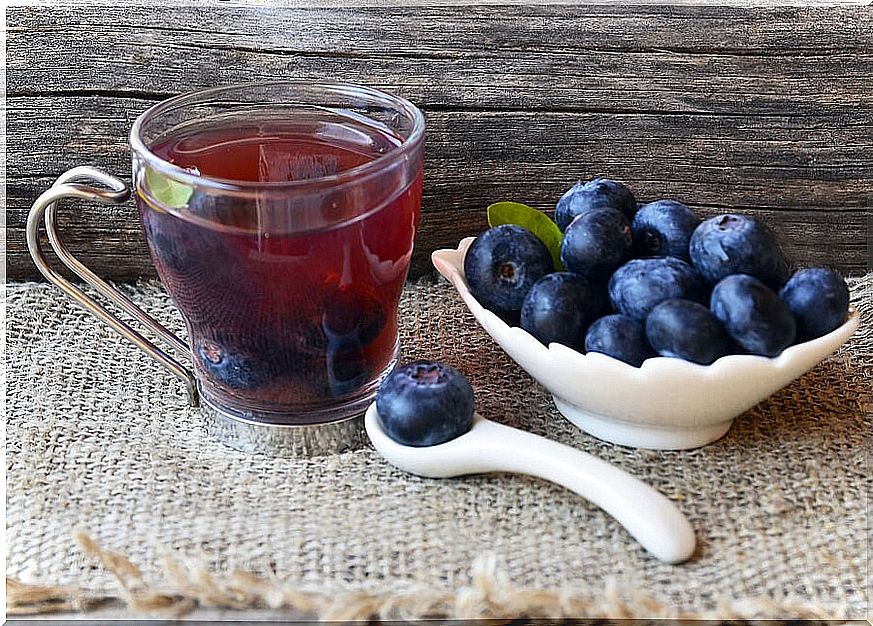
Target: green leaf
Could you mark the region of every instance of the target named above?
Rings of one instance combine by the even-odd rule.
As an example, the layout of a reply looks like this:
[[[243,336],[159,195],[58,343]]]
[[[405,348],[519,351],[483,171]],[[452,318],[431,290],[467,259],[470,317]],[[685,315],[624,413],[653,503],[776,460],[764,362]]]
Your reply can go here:
[[[146,169],[146,177],[148,185],[148,192],[152,197],[163,205],[172,209],[184,208],[187,204],[194,191],[193,187],[181,182],[174,180],[159,172],[151,169]]]
[[[487,209],[488,225],[492,227],[504,224],[514,224],[525,228],[533,233],[545,244],[551,255],[556,269],[562,272],[563,268],[560,258],[560,249],[563,235],[554,221],[540,211],[524,204],[515,202],[504,201],[491,204]]]

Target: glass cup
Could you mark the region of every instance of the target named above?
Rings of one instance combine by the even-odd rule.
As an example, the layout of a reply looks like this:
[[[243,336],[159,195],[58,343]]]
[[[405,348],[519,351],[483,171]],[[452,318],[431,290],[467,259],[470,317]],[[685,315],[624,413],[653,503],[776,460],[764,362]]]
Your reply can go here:
[[[130,133],[136,206],[156,270],[185,320],[188,340],[182,341],[75,259],[60,240],[55,217],[58,200],[72,196],[116,205],[131,195],[123,182],[92,168],[74,168],[60,177],[32,206],[27,225],[28,244],[37,267],[49,280],[184,381],[192,404],[199,405],[212,433],[238,449],[284,455],[325,453],[355,445],[363,436],[359,417],[373,398],[380,381],[396,363],[398,345],[397,310],[418,224],[422,185],[424,120],[420,110],[404,99],[362,86],[284,81],[219,87],[177,96],[151,107],[136,120]],[[160,347],[100,305],[50,267],[41,250],[37,231],[43,221],[52,247],[66,266],[148,329],[165,345]]]

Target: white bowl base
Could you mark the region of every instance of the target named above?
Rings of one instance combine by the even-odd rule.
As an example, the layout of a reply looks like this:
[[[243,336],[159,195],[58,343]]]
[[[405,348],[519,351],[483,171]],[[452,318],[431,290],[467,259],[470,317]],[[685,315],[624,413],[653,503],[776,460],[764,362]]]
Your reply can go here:
[[[559,410],[569,421],[582,430],[601,440],[624,446],[657,450],[681,450],[701,447],[719,439],[727,433],[733,423],[733,419],[713,424],[702,425],[698,428],[674,428],[662,426],[650,426],[628,422],[604,416],[593,414],[553,396],[554,402]]]

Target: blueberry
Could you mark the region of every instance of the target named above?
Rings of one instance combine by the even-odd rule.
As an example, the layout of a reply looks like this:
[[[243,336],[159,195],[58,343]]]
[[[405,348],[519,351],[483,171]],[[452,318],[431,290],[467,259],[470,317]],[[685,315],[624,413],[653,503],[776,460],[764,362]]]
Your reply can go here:
[[[322,327],[328,338],[335,336],[354,336],[362,346],[367,345],[379,336],[387,321],[385,310],[377,299],[372,295],[364,291],[347,285],[330,292],[325,298],[325,308],[322,318]]]
[[[660,200],[641,206],[634,218],[632,224],[635,254],[639,256],[672,256],[690,263],[689,242],[694,231],[700,223],[700,219],[685,205],[673,200]]]
[[[788,306],[778,297],[776,293],[755,277],[744,274],[735,274],[722,279],[713,289],[710,306],[711,310],[724,326],[729,336],[744,349],[750,353],[772,357],[777,355],[794,341],[796,333],[796,322]]]
[[[585,350],[589,352],[599,352],[625,362],[636,367],[641,366],[644,360],[653,354],[645,335],[643,325],[635,319],[619,314],[613,314],[602,317],[590,325],[585,338]]]
[[[705,279],[712,284],[731,274],[747,274],[757,278],[772,288],[777,289],[784,284],[790,274],[788,264],[780,249],[774,233],[765,225],[752,217],[733,214],[725,214],[708,219],[698,226],[691,237],[689,251],[692,263]]]
[[[617,312],[643,322],[654,307],[664,300],[675,298],[681,298],[704,302],[706,298],[706,287],[703,280],[695,269],[683,261],[673,257],[655,257],[646,259],[633,259],[616,270],[608,284],[609,297],[613,306]]]
[[[843,278],[835,271],[824,268],[811,268],[797,271],[789,280],[779,293],[780,297],[788,306],[797,321],[797,339],[804,341],[827,334],[844,323],[847,317],[849,302],[849,290]]]
[[[662,356],[678,358],[707,366],[730,352],[731,343],[721,323],[706,306],[694,301],[681,299],[670,299],[660,303],[652,311],[646,319],[645,332],[650,345]]]
[[[566,229],[561,246],[561,260],[567,270],[579,273],[596,282],[605,282],[615,269],[631,257],[633,240],[630,224],[623,214],[613,209],[595,209],[579,215]]]
[[[210,192],[203,188],[196,188],[187,203],[185,211],[200,218],[221,224],[233,226],[251,226],[259,216],[257,200],[229,194],[225,191],[219,190]]]
[[[455,438],[469,431],[472,425],[474,403],[472,387],[466,378],[453,367],[434,361],[420,360],[395,368],[383,382],[376,395],[376,408],[383,428],[389,437],[400,444],[418,447],[437,445]]]
[[[208,339],[201,341],[197,351],[200,364],[208,376],[224,386],[232,390],[251,390],[264,386],[270,379],[268,364],[260,361],[248,350],[230,350],[226,346]]]
[[[520,322],[521,326],[546,346],[554,342],[582,351],[586,329],[604,311],[605,305],[603,297],[583,276],[569,272],[555,272],[540,279],[529,291],[522,306]]]
[[[537,280],[554,270],[552,258],[546,246],[531,232],[517,225],[506,224],[489,229],[476,238],[467,251],[464,261],[464,271],[471,293],[483,306],[499,315],[513,316],[520,310],[526,294]]]
[[[167,273],[171,273],[173,278],[181,281],[194,280],[203,281],[205,276],[215,277],[216,282],[234,279],[240,272],[234,252],[228,245],[228,237],[221,232],[209,227],[170,213],[145,207],[141,213],[144,232],[157,268],[162,271],[162,278],[170,278]]]
[[[630,190],[620,182],[602,178],[597,178],[585,183],[579,182],[574,185],[561,197],[556,206],[555,220],[562,233],[577,216],[590,210],[611,208],[622,212],[628,221],[632,220],[637,208],[636,201]]]
[[[269,338],[268,342],[261,341],[256,352],[278,377],[292,377],[300,383],[305,383],[314,396],[345,396],[372,380],[380,364],[373,357],[380,349],[372,349],[370,344],[383,338],[385,328],[393,321],[375,294],[356,285],[323,284],[318,287],[322,294],[312,293],[309,302],[305,299],[295,302],[293,307],[274,313],[260,324],[246,323],[250,333],[257,329]]]
[[[191,224],[172,214],[147,208],[142,213],[143,229],[153,257],[157,266],[175,272],[183,273],[188,270],[190,262],[198,263],[196,259],[190,259],[194,252],[202,248],[208,250],[214,242],[209,241],[209,231],[203,232],[203,227]]]
[[[361,387],[369,377],[371,368],[365,352],[366,346],[378,337],[386,322],[385,313],[379,302],[367,294],[349,287],[340,289],[327,298],[325,311],[322,317],[322,329],[327,340],[325,355],[326,361],[328,389],[333,396],[342,396],[352,392]]]
[[[360,388],[367,382],[370,372],[369,362],[359,341],[355,338],[341,337],[329,339],[326,355],[327,383],[330,394],[335,397],[343,396],[353,392]]]

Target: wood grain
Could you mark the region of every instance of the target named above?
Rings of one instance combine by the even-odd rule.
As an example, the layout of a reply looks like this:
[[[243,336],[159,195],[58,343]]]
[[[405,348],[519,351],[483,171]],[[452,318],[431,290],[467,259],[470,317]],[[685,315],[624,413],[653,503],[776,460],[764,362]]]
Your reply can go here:
[[[166,3],[160,6],[9,7],[7,52],[7,269],[9,279],[37,277],[24,245],[23,228],[29,204],[63,169],[86,162],[129,177],[126,135],[135,116],[166,96],[196,87],[270,78],[325,78],[363,82],[407,96],[424,108],[428,120],[424,213],[412,275],[429,270],[429,252],[484,228],[484,206],[498,199],[517,199],[548,210],[574,180],[604,174],[627,181],[642,200],[673,196],[709,214],[734,209],[763,216],[775,227],[798,264],[830,264],[848,273],[863,272],[867,264],[867,217],[873,190],[873,94],[873,21],[869,7],[782,7],[756,8],[693,6],[418,6],[298,8],[221,6]],[[72,250],[99,272],[117,281],[153,274],[132,205],[113,208],[79,205],[63,210],[63,230]]]

